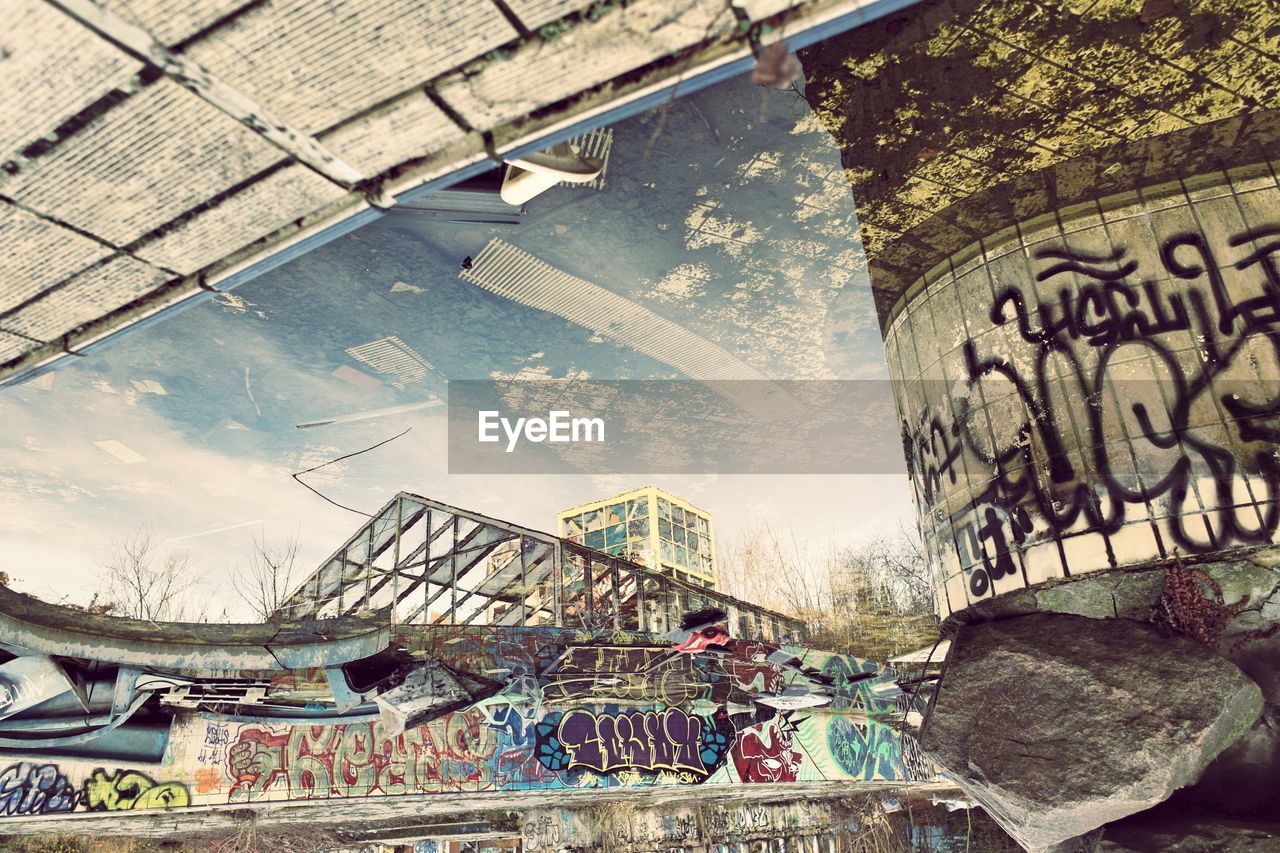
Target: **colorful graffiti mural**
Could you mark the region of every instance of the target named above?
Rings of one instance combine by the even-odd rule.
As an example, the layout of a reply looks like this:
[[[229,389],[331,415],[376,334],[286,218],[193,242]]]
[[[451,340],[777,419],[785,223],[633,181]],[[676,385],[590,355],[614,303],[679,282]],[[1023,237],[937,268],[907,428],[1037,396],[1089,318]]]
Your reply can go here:
[[[147,775],[136,771],[119,771],[110,773],[98,768],[84,784],[83,798],[87,811],[115,811],[183,807],[190,804],[190,795],[186,785],[178,782],[157,783]]]
[[[56,764],[37,764],[29,762],[19,762],[8,767],[0,776],[0,815],[36,815],[69,812],[74,809],[79,800],[78,793]]]
[[[538,760],[551,771],[564,771],[577,779],[584,770],[610,777],[629,779],[657,776],[685,781],[704,781],[723,760],[729,739],[710,719],[690,716],[677,707],[663,710],[631,711],[576,709],[556,715],[538,725]]]
[[[230,782],[229,801],[249,801],[283,793],[285,799],[305,799],[341,796],[494,790],[499,735],[477,711],[453,713],[393,736],[386,735],[380,723],[370,722],[331,726],[276,727],[261,725],[241,725],[228,751],[226,767]]]
[[[109,771],[99,766],[85,773],[83,766],[74,761],[68,766],[52,763],[18,762],[7,767],[0,775],[0,816],[33,816],[84,811],[116,811],[182,807],[192,804],[188,785],[178,781],[158,783],[150,776],[137,770],[121,769]],[[84,780],[78,785],[70,780],[78,776]]]
[[[789,719],[781,718],[744,728],[736,733],[732,753],[734,764],[740,779],[745,783],[780,782],[796,782],[803,758],[803,753],[794,749],[796,728]]]
[[[751,648],[746,661],[731,659],[721,668],[701,660],[685,669],[689,656],[650,646],[624,647],[571,645],[563,649],[543,648],[557,662],[539,677],[527,653],[515,653],[524,662],[501,694],[397,735],[387,735],[376,721],[332,726],[192,724],[190,763],[203,764],[209,752],[227,743],[222,796],[229,802],[262,800],[666,784],[733,784],[833,780],[928,780],[936,773],[911,740],[885,722],[899,707],[878,697],[871,687],[892,676],[869,662],[794,648]],[[607,680],[612,671],[642,676],[649,672],[682,673],[684,703],[570,703],[565,685]],[[798,712],[757,705],[754,711],[730,713],[728,704],[714,701],[720,693],[741,695],[742,683],[784,691],[792,674],[804,671],[820,675],[831,706]],[[466,652],[455,655],[453,666],[475,665]],[[758,667],[756,674],[733,672],[736,665]],[[497,662],[492,648],[479,654],[485,662]],[[212,788],[205,779],[197,784],[201,794]],[[786,666],[763,658],[791,658]]]
[[[460,672],[482,673],[504,687],[471,705],[394,734],[370,718],[334,725],[295,725],[233,721],[186,710],[177,711],[163,758],[155,767],[114,767],[74,761],[12,763],[0,776],[0,816],[49,815],[69,812],[222,805],[291,800],[633,786],[769,784],[842,780],[933,780],[937,774],[912,740],[891,727],[888,719],[906,709],[901,700],[885,700],[877,690],[895,677],[868,661],[729,637],[723,630],[700,629],[698,641],[678,645],[661,637],[617,633],[599,637],[561,628],[406,630],[395,639],[406,654],[443,661]],[[787,698],[805,701],[814,707],[788,707]],[[295,681],[279,680],[282,689],[297,690]]]

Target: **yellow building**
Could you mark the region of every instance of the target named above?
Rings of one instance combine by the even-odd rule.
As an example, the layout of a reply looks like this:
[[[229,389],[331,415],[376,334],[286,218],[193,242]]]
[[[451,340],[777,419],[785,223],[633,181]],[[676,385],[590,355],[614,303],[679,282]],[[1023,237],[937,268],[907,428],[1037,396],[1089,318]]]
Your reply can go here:
[[[614,555],[623,556],[684,581],[712,589],[717,587],[714,532],[710,514],[679,497],[653,486],[646,486],[608,498],[590,502],[559,512],[558,517],[559,536]]]

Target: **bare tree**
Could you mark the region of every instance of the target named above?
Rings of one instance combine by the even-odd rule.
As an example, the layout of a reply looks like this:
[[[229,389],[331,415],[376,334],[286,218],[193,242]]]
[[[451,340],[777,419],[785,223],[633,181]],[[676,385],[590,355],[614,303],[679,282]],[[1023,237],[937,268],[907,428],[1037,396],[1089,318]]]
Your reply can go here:
[[[827,627],[829,642],[854,654],[882,661],[894,655],[914,650],[937,640],[937,620],[933,613],[931,577],[918,538],[914,531],[900,529],[896,535],[881,536],[859,546],[842,550],[832,568],[830,578],[833,619]]]
[[[249,606],[257,618],[264,622],[270,621],[293,590],[295,576],[295,563],[298,547],[297,534],[290,536],[282,546],[271,545],[266,539],[255,534],[247,567],[237,567],[233,573],[235,587],[239,595]]]
[[[758,522],[745,530],[737,539],[722,546],[721,557],[717,571],[719,588],[726,593],[761,606],[802,616],[819,611],[826,605],[828,590],[826,581],[828,566],[835,556],[831,546],[819,547],[790,533],[781,538],[767,522]]]
[[[179,621],[199,619],[202,613],[189,596],[196,582],[190,556],[186,551],[170,551],[162,553],[152,529],[143,527],[112,543],[112,551],[103,565],[106,572],[104,596],[111,602],[110,612],[118,615],[154,621]]]
[[[717,577],[719,590],[732,596],[773,609],[780,609],[788,603],[783,599],[778,590],[767,582],[773,568],[772,551],[763,524],[754,524],[735,539],[722,542],[718,556]]]
[[[903,529],[852,548],[837,548],[833,542],[813,542],[791,533],[781,538],[766,524],[758,524],[724,547],[719,569],[720,589],[748,601],[795,616],[804,622],[810,645],[882,661],[891,655],[913,650],[931,642],[937,637],[928,567],[915,532]]]
[[[878,537],[857,548],[847,549],[840,563],[863,573],[876,589],[879,598],[893,605],[902,615],[920,615],[932,612],[933,604],[932,596],[933,582],[928,564],[917,532],[903,526],[895,533]]]

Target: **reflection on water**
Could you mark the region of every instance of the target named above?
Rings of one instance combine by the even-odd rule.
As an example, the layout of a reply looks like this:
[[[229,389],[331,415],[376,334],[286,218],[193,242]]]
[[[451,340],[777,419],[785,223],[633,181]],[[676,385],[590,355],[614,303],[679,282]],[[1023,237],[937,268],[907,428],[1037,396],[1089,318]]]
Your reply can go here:
[[[660,127],[657,111],[616,125],[602,186],[556,187],[532,200],[518,222],[447,222],[427,213],[390,216],[198,306],[144,328],[0,395],[0,516],[18,589],[53,598],[87,598],[103,550],[124,531],[146,525],[171,544],[189,549],[214,590],[248,544],[247,529],[301,537],[303,564],[320,562],[354,517],[302,490],[289,475],[414,428],[387,447],[308,473],[306,483],[346,505],[372,511],[403,487],[546,527],[552,507],[571,504],[602,487],[565,478],[447,477],[444,405],[449,379],[694,379],[710,361],[686,358],[691,346],[767,379],[879,378],[885,374],[851,199],[836,147],[795,92],[763,91],[744,77],[671,104]],[[572,291],[559,303],[522,304],[462,278],[464,267],[496,238],[602,294],[593,317],[574,310]],[[727,516],[748,514],[752,502],[805,487],[773,477],[747,488],[700,481],[696,487]],[[676,347],[649,345],[659,331],[679,330]],[[839,298],[844,309],[838,331],[831,331],[827,309]],[[906,514],[905,492],[885,513]]]

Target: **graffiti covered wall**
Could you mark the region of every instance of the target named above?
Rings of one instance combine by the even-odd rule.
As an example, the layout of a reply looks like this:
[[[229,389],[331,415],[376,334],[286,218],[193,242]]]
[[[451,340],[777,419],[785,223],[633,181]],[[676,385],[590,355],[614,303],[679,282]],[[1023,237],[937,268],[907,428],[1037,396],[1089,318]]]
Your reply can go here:
[[[1280,518],[1280,468],[1275,455],[1280,416],[1280,215],[1280,190],[1269,167],[1175,185],[1072,209],[982,241],[948,260],[922,279],[889,327],[886,344],[922,533],[936,581],[936,607],[943,618],[985,598],[1059,578],[1181,554],[1198,554],[1275,541]]]
[[[812,714],[783,716],[760,723],[736,722],[724,716],[686,717],[679,709],[622,710],[608,706],[551,713],[546,722],[516,731],[489,723],[479,711],[458,712],[395,736],[387,736],[377,721],[320,727],[192,722],[176,733],[173,769],[190,783],[194,803],[204,804],[431,793],[470,793],[570,788],[903,779],[932,778],[933,768],[915,751],[903,756],[901,735],[880,723],[855,723],[840,715]],[[231,741],[225,762],[201,764],[191,753],[201,729]]]
[[[934,780],[937,772],[915,743],[883,720],[896,707],[877,698],[871,687],[887,678],[856,680],[876,665],[840,655],[816,658],[836,695],[829,707],[783,711],[696,699],[681,706],[657,703],[545,700],[539,680],[552,684],[551,695],[560,695],[554,681],[530,677],[518,682],[514,690],[390,737],[376,721],[329,726],[294,726],[217,722],[193,716],[175,724],[167,765],[190,786],[196,805],[342,797],[665,785],[742,784],[859,780]],[[593,654],[608,656],[619,652],[599,650]]]
[[[189,806],[193,803],[186,783],[176,781],[159,781],[147,772],[125,768],[106,769],[101,765],[77,761],[47,762],[18,761],[6,765],[0,772],[0,816],[34,816],[62,814],[77,811],[108,812]]]
[[[120,766],[54,758],[0,765],[0,814],[32,816],[94,811],[413,795],[640,787],[867,781],[934,781],[938,770],[888,721],[906,707],[890,672],[866,660],[730,637],[719,628],[712,644],[705,635],[675,645],[660,636],[621,633],[602,637],[571,628],[403,628],[394,641],[403,652],[466,672],[498,675],[502,687],[470,705],[396,732],[367,717],[339,724],[291,725],[260,717],[234,722],[188,709],[176,710],[162,762],[153,766]],[[322,689],[323,671],[300,670],[272,680],[268,699]]]

